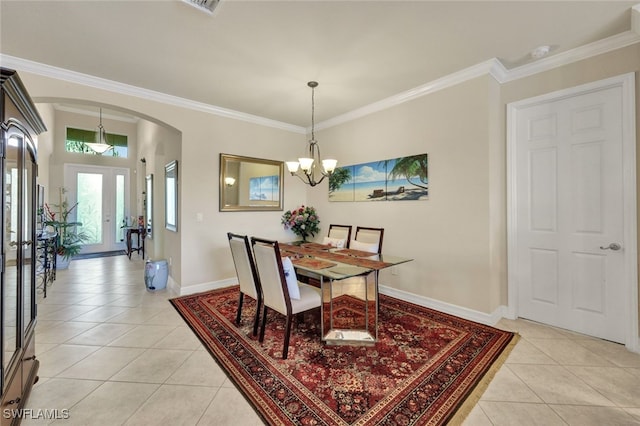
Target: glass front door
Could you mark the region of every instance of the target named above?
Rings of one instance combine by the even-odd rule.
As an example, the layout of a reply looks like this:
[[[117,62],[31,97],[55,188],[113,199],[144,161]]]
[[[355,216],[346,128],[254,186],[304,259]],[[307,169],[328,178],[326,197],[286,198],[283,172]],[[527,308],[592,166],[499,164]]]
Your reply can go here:
[[[130,221],[128,200],[129,188],[129,169],[91,166],[67,165],[65,177],[70,206],[77,201],[76,220],[82,224],[81,230],[86,236],[82,249],[82,253],[91,253],[120,250],[125,248],[125,229],[122,227]]]

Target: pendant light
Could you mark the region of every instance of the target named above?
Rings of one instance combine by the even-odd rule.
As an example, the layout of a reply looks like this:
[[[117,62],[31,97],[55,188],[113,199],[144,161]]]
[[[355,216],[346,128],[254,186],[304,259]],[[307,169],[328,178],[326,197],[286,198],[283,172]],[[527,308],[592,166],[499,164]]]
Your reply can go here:
[[[324,180],[325,177],[329,176],[334,172],[337,165],[337,160],[333,159],[321,159],[320,148],[315,138],[315,89],[319,84],[315,81],[311,81],[306,84],[312,89],[311,129],[311,138],[308,142],[308,157],[299,158],[298,161],[286,161],[287,167],[292,176],[296,176],[301,179],[304,183],[314,187]],[[322,170],[319,170],[321,176],[319,180],[316,180],[316,166],[322,163]]]
[[[102,111],[101,107],[99,111],[100,117],[100,121],[96,135],[96,142],[84,143],[91,149],[98,154],[103,154],[108,150],[113,148],[113,146],[107,143],[107,135],[105,130],[102,124]]]

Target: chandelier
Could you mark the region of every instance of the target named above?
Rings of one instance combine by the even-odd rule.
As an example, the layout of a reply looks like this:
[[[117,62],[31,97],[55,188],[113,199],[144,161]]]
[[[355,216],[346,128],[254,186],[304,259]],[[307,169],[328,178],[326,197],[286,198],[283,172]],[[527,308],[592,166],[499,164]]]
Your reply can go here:
[[[96,135],[96,142],[85,143],[88,147],[98,154],[103,154],[107,151],[113,147],[107,143],[107,135],[105,130],[102,124],[102,110],[100,107],[100,121]]]
[[[287,167],[292,176],[296,176],[301,179],[304,183],[313,187],[319,184],[326,177],[331,175],[334,171],[338,161],[334,159],[321,159],[320,149],[318,143],[315,139],[315,133],[314,129],[315,125],[314,117],[315,109],[315,89],[318,85],[316,81],[311,81],[306,84],[312,89],[311,139],[308,142],[308,157],[299,158],[298,161],[286,161]],[[323,168],[319,171],[321,175],[320,179],[316,181],[316,166],[321,163]],[[300,169],[302,174],[298,173]]]

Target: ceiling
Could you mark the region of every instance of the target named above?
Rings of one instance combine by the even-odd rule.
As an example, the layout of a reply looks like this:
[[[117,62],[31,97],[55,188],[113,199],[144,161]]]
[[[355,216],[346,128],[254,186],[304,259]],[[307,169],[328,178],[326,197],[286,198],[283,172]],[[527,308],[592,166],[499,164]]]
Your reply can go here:
[[[202,103],[304,127],[310,124],[311,91],[306,81],[316,80],[316,122],[321,122],[393,96],[496,57],[509,69],[531,62],[530,51],[541,45],[551,45],[551,56],[631,30],[631,7],[637,3],[628,1],[402,1],[319,1],[221,0],[213,14],[204,13],[180,0],[108,1],[94,0],[46,1],[0,0],[0,53]]]

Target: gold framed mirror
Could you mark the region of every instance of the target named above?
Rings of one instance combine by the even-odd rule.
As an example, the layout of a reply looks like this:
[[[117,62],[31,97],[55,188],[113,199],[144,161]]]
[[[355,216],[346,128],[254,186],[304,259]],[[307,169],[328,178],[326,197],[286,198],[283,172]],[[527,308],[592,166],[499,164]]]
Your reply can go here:
[[[219,211],[272,211],[283,210],[283,181],[284,163],[279,161],[240,156],[220,153],[219,202]]]

